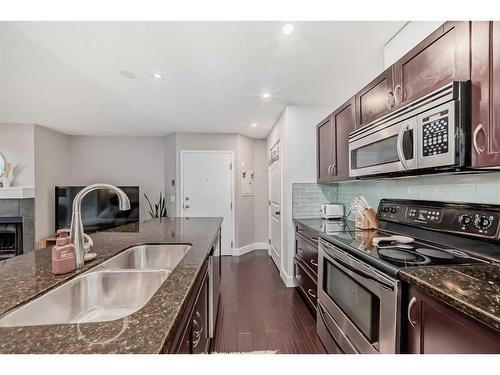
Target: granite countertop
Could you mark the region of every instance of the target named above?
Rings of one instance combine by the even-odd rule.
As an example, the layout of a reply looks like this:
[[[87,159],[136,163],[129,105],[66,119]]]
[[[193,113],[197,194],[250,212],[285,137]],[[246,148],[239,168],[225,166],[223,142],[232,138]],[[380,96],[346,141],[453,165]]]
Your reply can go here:
[[[474,265],[421,267],[404,269],[400,273],[402,279],[455,308],[493,328],[500,331],[500,266],[493,264],[478,264]]]
[[[96,259],[86,263],[83,268],[69,274],[56,276],[51,273],[51,248],[38,250],[7,260],[0,263],[0,315],[33,298],[98,265],[127,248],[138,244],[171,243],[183,243],[193,245],[188,252],[149,301],[143,308],[126,318],[108,322],[77,324],[46,325],[22,327],[0,327],[0,353],[160,353],[180,322],[182,312],[186,307],[191,288],[197,277],[216,237],[217,232],[222,222],[222,218],[169,218],[125,225],[114,230],[93,234],[94,250],[98,255]]]

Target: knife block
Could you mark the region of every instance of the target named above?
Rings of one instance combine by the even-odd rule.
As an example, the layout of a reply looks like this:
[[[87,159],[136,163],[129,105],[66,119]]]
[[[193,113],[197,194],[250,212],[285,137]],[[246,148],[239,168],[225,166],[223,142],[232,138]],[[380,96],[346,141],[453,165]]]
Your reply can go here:
[[[367,210],[366,210],[363,215],[356,215],[355,218],[355,224],[356,228],[365,230],[370,229],[377,229],[378,227],[378,219],[377,219],[375,211],[371,208]]]
[[[372,227],[367,218],[365,215],[356,215],[355,218],[355,225],[357,229],[372,229]]]

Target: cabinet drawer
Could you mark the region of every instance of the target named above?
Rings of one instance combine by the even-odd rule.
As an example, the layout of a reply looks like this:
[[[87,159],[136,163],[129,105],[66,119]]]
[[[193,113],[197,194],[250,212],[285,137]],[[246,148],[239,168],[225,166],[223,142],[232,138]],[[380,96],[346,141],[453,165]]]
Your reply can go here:
[[[306,271],[299,260],[295,260],[295,276],[299,290],[304,296],[310,307],[315,311],[317,304],[317,284],[316,280],[311,277]]]
[[[299,224],[295,224],[295,231],[311,242],[311,244],[315,247],[317,247],[318,243],[318,232],[312,229],[307,226]]]
[[[302,236],[297,233],[295,243],[295,249],[296,257],[302,261],[309,269],[317,277],[318,267],[318,249],[314,247]]]

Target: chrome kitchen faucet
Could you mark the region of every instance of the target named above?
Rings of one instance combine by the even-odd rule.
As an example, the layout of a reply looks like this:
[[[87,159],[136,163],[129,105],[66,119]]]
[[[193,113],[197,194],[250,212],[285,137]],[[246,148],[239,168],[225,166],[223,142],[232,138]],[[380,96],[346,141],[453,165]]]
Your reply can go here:
[[[83,267],[85,261],[84,258],[86,250],[85,248],[84,237],[86,236],[84,232],[81,214],[81,204],[83,199],[89,192],[102,189],[111,190],[117,194],[119,201],[119,209],[123,211],[130,209],[130,201],[126,194],[122,190],[115,186],[109,184],[99,183],[97,184],[89,185],[81,190],[75,197],[73,202],[72,211],[71,229],[70,231],[71,241],[75,244],[76,263],[76,267],[79,268]]]

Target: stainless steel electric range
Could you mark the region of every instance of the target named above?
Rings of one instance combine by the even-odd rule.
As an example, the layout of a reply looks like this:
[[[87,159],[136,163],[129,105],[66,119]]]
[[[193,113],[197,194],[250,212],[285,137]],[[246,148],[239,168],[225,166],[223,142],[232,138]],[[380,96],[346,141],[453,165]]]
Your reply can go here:
[[[431,267],[435,265],[448,265],[500,262],[500,206],[407,200],[382,200],[379,205],[377,215],[380,221],[379,230],[357,230],[340,232],[330,235],[321,233],[319,241],[318,304],[317,328],[319,337],[330,353],[398,353],[400,349],[401,294],[400,270],[409,267]],[[411,237],[404,243],[386,240],[392,235]]]

